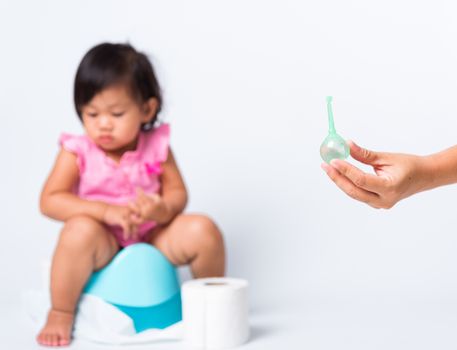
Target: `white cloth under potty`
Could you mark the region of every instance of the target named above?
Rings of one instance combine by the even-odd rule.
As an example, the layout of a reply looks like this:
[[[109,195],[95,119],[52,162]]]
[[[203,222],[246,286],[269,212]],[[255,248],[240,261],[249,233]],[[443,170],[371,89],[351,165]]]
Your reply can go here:
[[[249,337],[249,328],[247,290],[248,281],[230,278],[204,278],[185,282],[181,289],[182,298],[183,320],[163,329],[150,329],[137,333],[132,319],[113,305],[96,296],[88,294],[83,294],[80,299],[74,325],[73,338],[112,345],[145,344],[185,340],[187,348],[218,350],[236,347],[246,342]],[[42,327],[46,319],[50,304],[49,294],[42,291],[29,291],[23,295],[23,303],[26,311],[38,327]]]
[[[164,329],[152,329],[144,331],[140,333],[136,333],[133,322],[128,316],[112,305],[95,296],[84,293],[81,297],[76,316],[73,335],[75,339],[81,339],[95,342],[103,344],[116,345],[141,344],[158,342],[159,341],[177,341],[182,340],[182,322],[177,323]],[[42,326],[46,320],[47,314],[50,307],[50,301],[49,294],[39,291],[30,291],[23,294],[23,304],[26,312],[32,319],[38,328]]]

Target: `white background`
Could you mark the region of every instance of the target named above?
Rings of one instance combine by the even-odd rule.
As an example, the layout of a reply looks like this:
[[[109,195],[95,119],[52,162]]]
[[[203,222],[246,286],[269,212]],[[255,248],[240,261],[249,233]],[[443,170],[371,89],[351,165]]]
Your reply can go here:
[[[316,349],[404,349],[455,348],[457,323],[457,240],[455,207],[457,187],[448,186],[407,199],[389,211],[372,209],[345,196],[328,179],[320,167],[319,147],[327,132],[325,95],[333,95],[336,127],[340,134],[374,150],[431,154],[454,144],[457,112],[457,6],[451,1],[328,1],[28,1],[0,1],[0,122],[1,182],[0,303],[14,312],[22,291],[40,286],[41,262],[50,258],[61,225],[42,217],[38,209],[38,196],[58,150],[57,140],[61,131],[82,133],[72,102],[73,79],[78,63],[89,48],[101,42],[127,42],[149,55],[157,71],[164,93],[165,106],[160,118],[171,124],[173,148],[190,193],[188,212],[205,212],[214,218],[225,234],[228,252],[228,275],[250,280],[254,338],[246,348],[306,347]],[[4,315],[2,333],[7,328],[11,345],[20,339],[33,345],[33,332],[22,333],[20,317],[13,327]]]

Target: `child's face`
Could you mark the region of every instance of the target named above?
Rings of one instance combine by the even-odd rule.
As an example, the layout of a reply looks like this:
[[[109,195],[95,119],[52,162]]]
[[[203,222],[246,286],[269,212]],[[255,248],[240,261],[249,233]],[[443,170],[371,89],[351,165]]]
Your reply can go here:
[[[116,85],[105,89],[95,95],[89,103],[82,108],[82,120],[86,131],[89,137],[100,147],[106,151],[111,152],[134,149],[136,145],[137,138],[142,124],[151,120],[155,114],[157,103],[155,99],[151,99],[142,105],[132,98],[125,87],[121,85]]]

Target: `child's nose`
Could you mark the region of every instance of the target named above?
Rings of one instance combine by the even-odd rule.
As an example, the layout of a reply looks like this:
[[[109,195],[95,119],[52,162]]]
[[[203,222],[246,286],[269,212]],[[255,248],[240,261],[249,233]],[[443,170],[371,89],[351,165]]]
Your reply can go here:
[[[103,129],[108,129],[112,128],[112,124],[111,119],[109,116],[105,115],[101,115],[99,121],[99,126]]]

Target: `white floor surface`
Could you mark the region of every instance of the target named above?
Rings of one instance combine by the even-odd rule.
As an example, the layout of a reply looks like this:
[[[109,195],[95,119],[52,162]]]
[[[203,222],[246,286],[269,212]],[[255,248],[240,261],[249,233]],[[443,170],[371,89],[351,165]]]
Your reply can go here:
[[[344,298],[328,297],[307,297],[297,302],[283,298],[287,301],[267,303],[252,308],[250,315],[252,333],[250,341],[238,349],[254,350],[285,349],[340,350],[387,350],[421,350],[435,349],[444,350],[457,348],[457,298],[443,300],[419,298],[393,297],[367,297],[353,296]],[[18,304],[2,302],[0,317],[0,350],[44,349],[35,343],[36,328]],[[75,340],[69,348],[77,350],[96,349],[188,349],[183,342],[161,343],[137,346],[106,346]]]

